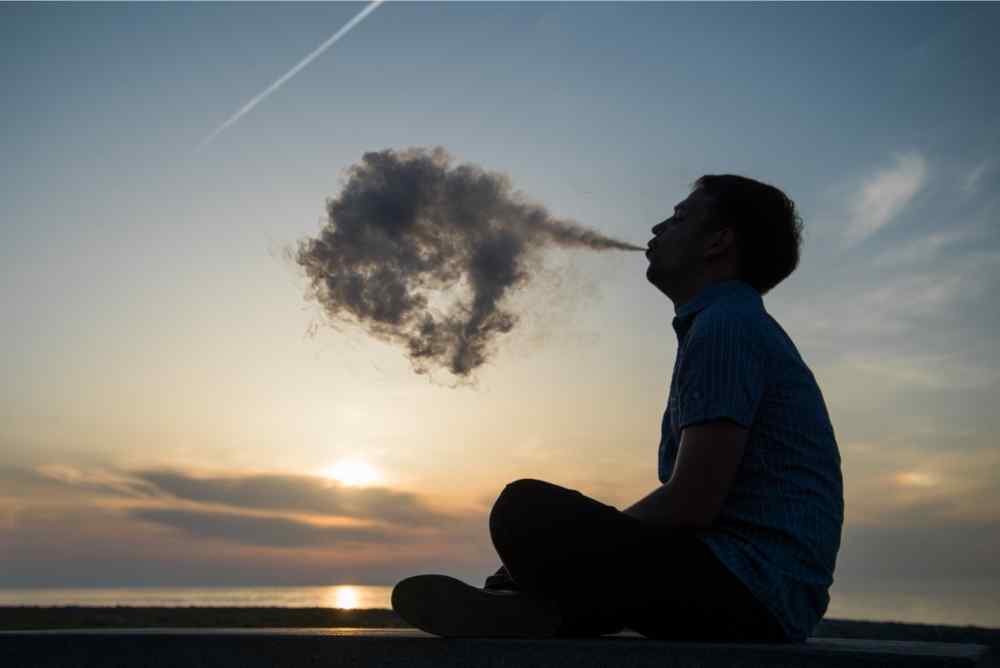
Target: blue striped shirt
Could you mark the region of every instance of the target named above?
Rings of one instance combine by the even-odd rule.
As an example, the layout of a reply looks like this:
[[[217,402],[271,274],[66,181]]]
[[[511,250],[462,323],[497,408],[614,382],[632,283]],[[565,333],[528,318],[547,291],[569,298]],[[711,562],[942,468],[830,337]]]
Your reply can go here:
[[[664,484],[670,478],[684,427],[725,418],[750,429],[741,465],[718,518],[711,527],[696,534],[773,615],[791,640],[804,641],[825,613],[840,543],[844,509],[839,449],[824,401],[813,374],[782,327],[765,311],[760,294],[746,282],[731,280],[709,285],[688,303],[676,308],[672,324],[679,342],[661,434],[658,477]]]

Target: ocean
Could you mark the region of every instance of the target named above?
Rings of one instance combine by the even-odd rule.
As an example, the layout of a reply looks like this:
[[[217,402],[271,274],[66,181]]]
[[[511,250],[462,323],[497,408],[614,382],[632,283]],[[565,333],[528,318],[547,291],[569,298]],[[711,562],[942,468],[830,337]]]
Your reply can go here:
[[[150,607],[215,606],[224,607],[325,607],[350,609],[367,608],[390,608],[391,586],[334,585],[330,586],[216,588],[175,588],[14,589],[0,590],[0,605],[7,606],[121,606]],[[1000,599],[995,588],[975,589],[968,588],[931,594],[917,592],[904,594],[889,592],[833,592],[826,618],[868,621],[938,624],[1000,628]]]
[[[188,588],[170,587],[126,588],[0,589],[0,605],[64,606],[68,605],[91,606],[177,607],[192,606],[241,607],[319,607],[353,609],[368,608],[390,608],[391,587],[379,586],[336,585],[332,586],[215,588],[211,587]]]

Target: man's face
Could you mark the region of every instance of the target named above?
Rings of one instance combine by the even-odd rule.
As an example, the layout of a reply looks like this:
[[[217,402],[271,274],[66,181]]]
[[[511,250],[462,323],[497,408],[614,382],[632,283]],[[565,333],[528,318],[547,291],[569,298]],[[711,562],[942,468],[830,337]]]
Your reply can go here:
[[[690,281],[693,273],[700,271],[702,259],[703,228],[709,214],[708,199],[700,189],[690,194],[687,198],[675,206],[674,215],[653,227],[652,232],[654,236],[649,242],[646,254],[649,263],[646,274],[648,280],[662,291],[669,293],[670,287]]]

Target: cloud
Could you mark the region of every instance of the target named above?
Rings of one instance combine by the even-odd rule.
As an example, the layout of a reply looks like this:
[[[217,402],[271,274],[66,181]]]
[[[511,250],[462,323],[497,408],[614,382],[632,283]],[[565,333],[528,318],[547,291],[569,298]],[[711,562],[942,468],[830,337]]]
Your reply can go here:
[[[987,158],[966,174],[962,182],[961,188],[963,193],[968,196],[977,193],[980,182],[987,171],[993,168],[993,161]]]
[[[134,473],[136,478],[175,498],[198,503],[216,504],[245,509],[295,512],[348,517],[417,526],[439,525],[447,521],[447,517],[433,510],[412,493],[394,491],[383,487],[348,487],[327,479],[313,476],[266,474],[231,476],[199,477],[176,471],[158,470]]]
[[[906,429],[904,424],[897,424],[890,438],[868,441],[849,441],[842,444],[846,504],[842,546],[837,565],[837,578],[846,578],[855,584],[863,582],[874,583],[886,578],[922,583],[927,579],[948,580],[958,574],[967,579],[1000,579],[1000,562],[994,556],[1000,552],[1000,494],[997,473],[1000,456],[985,434],[977,434],[975,425],[934,424],[926,429]]]
[[[137,498],[145,498],[156,494],[155,488],[144,481],[135,479],[121,473],[104,470],[84,471],[71,466],[59,464],[47,464],[36,467],[30,474],[37,480],[61,483],[68,486],[95,491],[112,493],[116,495]]]
[[[849,205],[849,221],[844,237],[845,246],[851,246],[860,242],[890,223],[906,206],[926,184],[928,173],[927,161],[916,151],[895,155],[895,165],[876,172],[864,183],[858,189],[851,198]]]
[[[899,343],[915,330],[922,330],[929,322],[938,324],[952,316],[960,301],[968,302],[982,296],[984,285],[970,272],[939,271],[934,273],[916,272],[870,282],[874,284],[843,284],[833,283],[802,301],[784,307],[782,319],[799,332],[799,336],[810,343],[843,353],[860,354],[900,353]]]
[[[863,321],[862,314],[869,314],[868,320],[890,320],[894,322],[924,316],[933,316],[939,314],[954,302],[967,280],[959,274],[933,274],[915,273],[892,280],[887,284],[867,290],[856,296],[856,317],[850,319],[851,323]]]
[[[372,527],[340,527],[313,525],[305,522],[283,523],[280,518],[240,518],[238,513],[179,513],[171,509],[145,509],[146,518],[110,507],[77,502],[41,508],[26,501],[13,526],[0,527],[0,542],[3,566],[0,570],[0,587],[44,587],[322,585],[334,583],[390,585],[415,572],[447,572],[476,583],[497,568],[497,559],[489,543],[487,523],[483,514],[439,531],[410,531]],[[472,536],[473,523],[479,532]]]
[[[939,526],[989,522],[1000,523],[1000,477],[997,473],[1000,462],[1000,454],[992,446],[992,437],[983,430],[965,424],[948,428],[929,419],[927,428],[906,420],[897,420],[883,437],[868,439],[845,439],[840,446],[845,489],[846,523],[852,526],[884,527]]]
[[[922,582],[926,580],[955,578],[956,573],[967,579],[1000,579],[1000,561],[995,558],[1000,552],[1000,522],[975,522],[930,526],[926,524],[888,527],[850,526],[845,527],[841,550],[838,556],[835,577],[864,582],[876,582],[884,578]]]
[[[941,484],[936,476],[918,471],[909,471],[900,471],[893,475],[894,484],[904,487],[931,488]]]
[[[953,177],[947,187],[937,188],[913,223],[883,236],[882,242],[836,256],[836,264],[816,272],[813,284],[802,287],[797,301],[781,305],[774,311],[813,362],[819,361],[816,372],[835,382],[832,395],[841,407],[863,403],[863,397],[879,396],[882,401],[893,401],[922,392],[974,389],[983,391],[1000,379],[994,332],[998,323],[991,305],[1000,277],[1000,253],[996,249],[996,198],[966,203],[955,190]],[[837,219],[838,203],[821,215],[826,220]],[[849,188],[829,192],[840,201],[848,200]],[[966,171],[964,166],[950,173],[957,178]],[[915,191],[918,179],[911,179],[910,191]],[[854,195],[854,202],[864,198],[861,194]],[[901,207],[901,199],[891,209]]]
[[[898,355],[882,354],[877,355],[849,354],[844,356],[841,363],[847,374],[859,378],[866,376],[882,378],[891,385],[912,389],[942,390],[985,389],[1000,381],[1000,369],[993,365],[984,364],[979,356],[963,351],[956,351],[951,353]]]
[[[265,517],[237,513],[161,508],[140,508],[129,511],[131,517],[182,530],[197,537],[221,539],[246,545],[286,548],[330,547],[365,544],[398,542],[402,535],[396,530],[389,531],[378,528],[347,526],[323,526],[280,517]]]
[[[455,517],[437,511],[415,494],[378,487],[350,487],[326,478],[305,475],[261,474],[199,476],[177,470],[151,470],[128,472],[101,470],[85,470],[61,464],[48,464],[29,470],[9,469],[0,479],[19,480],[59,484],[66,487],[133,499],[169,499],[198,504],[226,506],[244,510],[293,513],[342,517],[416,527],[441,526],[455,521]]]
[[[921,264],[927,266],[945,248],[969,239],[974,234],[967,230],[948,234],[942,233],[933,233],[925,237],[914,239],[898,247],[885,252],[876,257],[874,261],[875,265],[887,267],[892,266]]]
[[[0,466],[0,483],[2,483],[4,491],[13,486],[18,485],[30,485],[38,482],[44,478],[35,470],[28,468],[16,466]]]

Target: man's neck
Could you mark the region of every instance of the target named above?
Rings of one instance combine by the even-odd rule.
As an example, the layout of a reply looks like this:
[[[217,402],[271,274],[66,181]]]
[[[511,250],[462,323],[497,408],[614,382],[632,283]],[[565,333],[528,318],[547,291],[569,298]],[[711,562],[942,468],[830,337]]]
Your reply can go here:
[[[675,312],[693,300],[703,291],[710,286],[723,281],[735,279],[737,277],[731,275],[723,276],[715,276],[701,275],[687,285],[680,288],[673,293],[668,295],[675,307]]]

